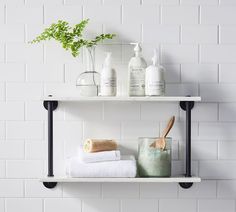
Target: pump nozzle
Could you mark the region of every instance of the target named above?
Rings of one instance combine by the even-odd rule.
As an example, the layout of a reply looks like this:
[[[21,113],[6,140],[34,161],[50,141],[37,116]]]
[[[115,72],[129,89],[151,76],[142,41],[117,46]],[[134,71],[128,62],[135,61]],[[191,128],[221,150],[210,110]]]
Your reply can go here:
[[[106,57],[104,63],[104,67],[110,67],[111,65],[111,57],[112,53],[110,52],[106,52]]]
[[[135,45],[134,49],[135,55],[138,55],[142,50],[140,43],[130,43],[131,45]]]
[[[155,47],[154,52],[154,54],[152,58],[153,65],[156,66],[157,65],[159,61],[157,60],[159,60],[158,53],[157,49]]]

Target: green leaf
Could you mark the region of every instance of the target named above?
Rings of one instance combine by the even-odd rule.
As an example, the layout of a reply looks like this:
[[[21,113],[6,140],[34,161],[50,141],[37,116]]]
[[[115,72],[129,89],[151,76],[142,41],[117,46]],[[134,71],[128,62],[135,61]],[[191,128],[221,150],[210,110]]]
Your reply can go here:
[[[70,50],[71,53],[73,57],[77,57],[80,53],[80,49],[85,46],[87,47],[91,47],[107,39],[111,39],[116,35],[114,34],[101,34],[97,36],[93,39],[91,40],[87,40],[83,38],[83,33],[89,21],[89,19],[85,19],[87,20],[83,20],[78,24],[77,24],[72,28],[67,21],[60,20],[59,19],[57,23],[52,23],[49,27],[44,29],[44,31],[33,40],[28,43],[34,44],[35,43],[39,43],[39,42],[53,39],[59,42],[65,50]]]

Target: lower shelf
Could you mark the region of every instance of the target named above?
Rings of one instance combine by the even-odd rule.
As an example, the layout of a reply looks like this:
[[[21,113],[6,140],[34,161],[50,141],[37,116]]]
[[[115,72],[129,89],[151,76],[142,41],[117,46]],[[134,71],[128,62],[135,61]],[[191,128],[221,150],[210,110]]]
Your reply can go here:
[[[111,182],[116,183],[121,182],[128,183],[190,183],[201,182],[201,178],[197,177],[180,177],[160,178],[79,178],[59,177],[46,177],[39,180],[42,182],[60,182],[64,183],[75,182],[82,182],[107,183]]]

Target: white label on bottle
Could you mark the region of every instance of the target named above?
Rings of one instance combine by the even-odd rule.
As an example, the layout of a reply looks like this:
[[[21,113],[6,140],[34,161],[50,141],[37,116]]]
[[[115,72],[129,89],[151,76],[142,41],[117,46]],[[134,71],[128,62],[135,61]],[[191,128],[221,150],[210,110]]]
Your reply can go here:
[[[146,95],[164,95],[165,89],[165,83],[162,81],[153,81],[149,82],[146,86],[147,86],[146,92]]]
[[[116,87],[117,85],[116,78],[104,78],[106,79],[101,79],[101,95],[104,96],[115,96],[116,94]]]
[[[130,73],[130,80],[129,82],[130,86],[129,84],[130,90],[130,95],[138,96],[141,95],[139,96],[145,95],[145,74],[143,69],[133,69]]]
[[[101,86],[110,87],[116,87],[116,79],[114,78],[104,78],[106,79],[101,79]]]

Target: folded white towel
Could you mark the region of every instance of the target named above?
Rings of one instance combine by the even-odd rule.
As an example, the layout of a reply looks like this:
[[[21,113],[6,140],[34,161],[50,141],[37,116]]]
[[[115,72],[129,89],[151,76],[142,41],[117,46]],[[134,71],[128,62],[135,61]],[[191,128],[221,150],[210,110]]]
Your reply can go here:
[[[71,158],[67,161],[66,170],[66,174],[70,177],[127,177],[131,178],[136,176],[137,171],[136,162],[134,156],[121,156],[121,160],[117,161],[113,161],[94,163],[85,163],[81,162],[80,158],[76,157]]]
[[[120,151],[118,150],[108,151],[96,152],[92,153],[88,153],[84,152],[82,146],[79,146],[78,151],[78,156],[81,160],[82,162],[87,163],[101,162],[106,161],[113,161],[120,160]]]

